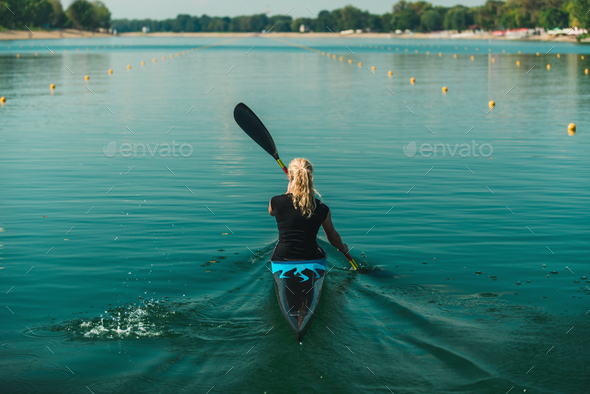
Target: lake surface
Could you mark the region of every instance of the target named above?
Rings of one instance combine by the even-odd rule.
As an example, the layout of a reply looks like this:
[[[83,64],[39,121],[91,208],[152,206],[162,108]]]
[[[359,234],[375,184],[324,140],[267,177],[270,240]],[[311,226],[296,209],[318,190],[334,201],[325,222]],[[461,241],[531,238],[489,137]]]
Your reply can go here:
[[[590,46],[560,43],[452,40],[274,39],[271,35],[251,38],[128,38],[0,42],[0,93],[7,101],[0,109],[0,271],[2,306],[0,325],[0,380],[4,391],[16,393],[246,392],[259,393],[434,393],[580,393],[590,384],[587,344],[590,327],[589,232],[590,108]],[[267,265],[277,237],[276,223],[267,213],[268,199],[287,190],[286,178],[274,160],[244,134],[233,120],[233,107],[243,101],[257,113],[273,135],[283,161],[305,156],[315,164],[316,184],[355,260],[375,270],[369,275],[351,272],[347,260],[322,238],[330,268],[313,325],[300,345],[281,316]],[[568,123],[576,123],[577,133],[568,135]]]

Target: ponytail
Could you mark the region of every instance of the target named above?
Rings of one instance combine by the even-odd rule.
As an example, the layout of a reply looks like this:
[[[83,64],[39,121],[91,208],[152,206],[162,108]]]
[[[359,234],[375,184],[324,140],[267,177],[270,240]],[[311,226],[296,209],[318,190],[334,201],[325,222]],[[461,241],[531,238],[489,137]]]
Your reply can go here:
[[[309,218],[311,217],[316,207],[315,196],[317,192],[314,188],[313,179],[313,165],[307,160],[303,158],[296,158],[291,161],[288,168],[290,181],[292,182],[290,190],[292,194],[293,204],[295,208],[299,210],[304,217]]]

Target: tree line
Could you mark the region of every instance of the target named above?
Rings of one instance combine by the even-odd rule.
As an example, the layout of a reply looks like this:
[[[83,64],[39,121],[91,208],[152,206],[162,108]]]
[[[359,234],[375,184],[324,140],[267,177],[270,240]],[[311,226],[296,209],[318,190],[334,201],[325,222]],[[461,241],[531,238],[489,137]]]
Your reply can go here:
[[[0,29],[30,29],[37,28],[44,29],[67,28],[73,28],[93,31],[99,28],[109,29],[111,21],[111,14],[107,7],[100,1],[76,0],[64,11],[60,0],[0,0]]]
[[[434,6],[426,1],[408,2],[402,0],[393,5],[392,12],[378,15],[349,6],[331,11],[323,10],[314,18],[294,18],[284,15],[268,16],[264,14],[247,16],[227,17],[193,16],[182,14],[173,19],[159,20],[132,20],[122,19],[113,21],[111,26],[121,32],[141,31],[144,26],[155,32],[259,32],[263,30],[281,32],[298,32],[301,25],[307,26],[313,32],[338,32],[343,30],[356,29],[377,32],[403,31],[428,32],[442,30],[453,30],[462,31],[471,28],[487,30],[541,27],[549,29],[576,26],[583,28],[590,28],[590,0],[487,0],[483,6],[469,7],[459,5],[452,7]]]
[[[427,32],[443,30],[457,30],[478,29],[487,30],[540,27],[549,29],[573,26],[590,29],[590,0],[487,0],[483,6],[469,7],[459,5],[452,7],[434,6],[426,1],[408,2],[402,0],[393,5],[391,12],[383,14],[372,14],[349,5],[332,11],[323,10],[314,18],[295,18],[285,15],[268,16],[264,14],[230,17],[193,16],[182,14],[173,19],[157,20],[148,19],[140,20],[121,19],[110,21],[111,13],[101,1],[76,0],[64,11],[60,0],[0,0],[0,29],[50,28],[75,28],[87,30],[110,27],[120,32],[134,32],[146,27],[152,32],[259,32],[263,30],[281,32],[297,32],[302,24],[314,32],[337,32],[351,29],[378,32],[402,31]]]

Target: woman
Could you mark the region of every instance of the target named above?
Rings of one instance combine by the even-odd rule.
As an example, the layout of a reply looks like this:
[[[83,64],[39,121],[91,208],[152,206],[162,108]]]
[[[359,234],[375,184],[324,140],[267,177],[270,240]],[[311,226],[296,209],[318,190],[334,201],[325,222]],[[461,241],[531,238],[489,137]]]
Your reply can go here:
[[[325,204],[315,198],[316,193],[313,182],[313,166],[309,161],[303,158],[296,158],[290,162],[288,169],[290,182],[286,194],[273,197],[269,203],[269,213],[276,218],[279,235],[279,239],[271,257],[271,262],[300,261],[310,262],[316,260],[325,267],[326,252],[317,244],[317,233],[321,225],[329,242],[340,251],[344,253],[348,252],[347,245],[343,243],[332,222],[330,210]]]

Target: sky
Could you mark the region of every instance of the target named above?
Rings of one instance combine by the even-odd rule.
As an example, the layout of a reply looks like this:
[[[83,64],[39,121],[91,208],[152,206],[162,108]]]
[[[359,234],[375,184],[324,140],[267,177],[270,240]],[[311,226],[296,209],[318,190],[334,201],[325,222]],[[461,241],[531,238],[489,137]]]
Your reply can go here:
[[[101,0],[111,12],[113,19],[154,19],[159,20],[163,19],[174,18],[179,14],[219,16],[229,16],[248,15],[264,13],[269,9],[271,15],[282,14],[288,14],[294,17],[312,17],[322,10],[331,10],[343,7],[350,4],[363,10],[367,10],[374,14],[381,14],[391,11],[393,4],[398,0],[309,0],[305,1],[285,0]],[[434,5],[451,6],[458,4],[469,6],[482,5],[486,0],[427,0]],[[74,0],[61,0],[65,10]]]

